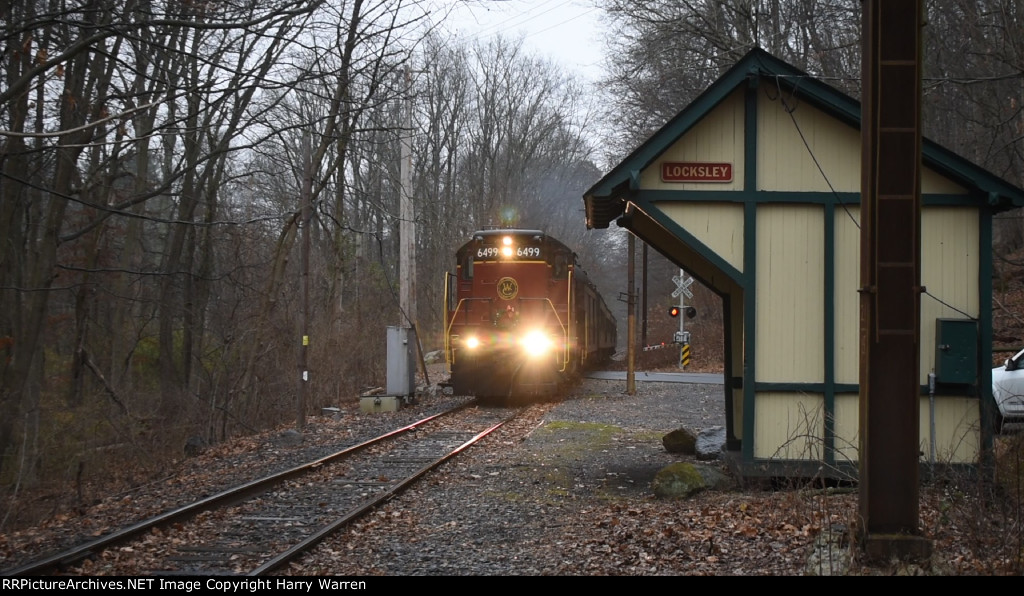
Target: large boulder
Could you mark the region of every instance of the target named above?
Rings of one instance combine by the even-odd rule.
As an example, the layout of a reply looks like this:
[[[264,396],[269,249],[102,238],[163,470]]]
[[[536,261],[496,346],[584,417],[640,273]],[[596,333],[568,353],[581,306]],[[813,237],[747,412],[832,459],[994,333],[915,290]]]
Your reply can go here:
[[[662,438],[663,445],[667,452],[672,453],[680,453],[690,455],[696,454],[695,447],[698,439],[687,429],[681,428],[670,432]]]
[[[202,436],[194,435],[188,438],[184,447],[184,455],[189,458],[199,456],[209,447],[207,442]]]
[[[704,430],[699,433],[696,439],[695,448],[695,453],[698,460],[714,460],[718,459],[726,443],[726,432],[724,427],[716,426]]]
[[[652,488],[656,497],[660,499],[676,499],[685,498],[703,490],[707,487],[703,477],[692,463],[678,462],[669,465],[659,471],[655,476],[652,482]]]
[[[652,489],[656,497],[660,499],[680,499],[689,497],[703,490],[710,489],[727,489],[731,484],[730,478],[719,470],[709,466],[684,462],[677,462],[662,468],[655,476],[652,482]]]

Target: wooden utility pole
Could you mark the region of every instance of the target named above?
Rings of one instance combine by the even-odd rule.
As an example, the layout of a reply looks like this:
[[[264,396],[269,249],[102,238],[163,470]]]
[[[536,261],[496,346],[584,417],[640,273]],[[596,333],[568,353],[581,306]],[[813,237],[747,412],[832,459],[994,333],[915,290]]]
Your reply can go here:
[[[627,394],[634,395],[636,391],[635,376],[636,346],[636,309],[635,272],[635,236],[632,231],[628,231],[628,264],[627,271],[628,283],[627,306],[628,314],[627,319],[628,323],[627,370]]]
[[[861,242],[860,335],[860,430],[859,477],[861,540],[867,560],[887,561],[893,558],[923,558],[931,554],[931,544],[920,536],[919,522],[920,346],[920,227],[921,128],[920,121],[922,0],[863,0]]]
[[[648,245],[645,241],[642,247],[642,294],[640,311],[641,315],[641,346],[648,346],[647,334],[648,320],[647,314],[648,310],[647,304],[648,300]]]

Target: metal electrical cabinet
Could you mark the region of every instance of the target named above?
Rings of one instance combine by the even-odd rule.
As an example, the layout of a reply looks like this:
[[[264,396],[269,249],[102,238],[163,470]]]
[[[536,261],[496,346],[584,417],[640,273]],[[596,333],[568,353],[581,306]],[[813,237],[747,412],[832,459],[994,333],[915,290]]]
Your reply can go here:
[[[360,412],[368,413],[393,412],[399,410],[403,402],[415,394],[415,333],[411,328],[399,327],[387,327],[387,365],[386,394],[364,395],[360,397]]]
[[[400,327],[388,327],[387,332],[387,394],[395,396],[409,396],[415,393],[415,333],[412,328]]]
[[[935,362],[934,366],[937,382],[949,384],[976,384],[978,375],[978,322],[970,319],[936,319]]]

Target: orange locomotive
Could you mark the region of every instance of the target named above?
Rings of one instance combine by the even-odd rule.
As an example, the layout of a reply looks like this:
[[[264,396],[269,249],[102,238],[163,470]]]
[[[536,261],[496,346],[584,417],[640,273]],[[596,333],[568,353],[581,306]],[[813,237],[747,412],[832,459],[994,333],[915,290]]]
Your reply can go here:
[[[616,322],[604,301],[577,262],[575,253],[564,244],[539,230],[495,229],[475,232],[471,240],[458,249],[456,273],[446,273],[445,312],[445,352],[450,374],[449,382],[455,394],[483,397],[529,397],[555,394],[562,382],[575,378],[581,371],[610,357],[616,348]]]

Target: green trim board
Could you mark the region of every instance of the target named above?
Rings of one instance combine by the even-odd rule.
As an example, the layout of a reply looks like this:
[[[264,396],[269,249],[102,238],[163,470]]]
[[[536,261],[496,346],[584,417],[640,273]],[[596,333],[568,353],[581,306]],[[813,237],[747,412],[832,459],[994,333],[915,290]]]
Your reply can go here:
[[[835,379],[835,258],[836,254],[835,243],[835,206],[830,203],[825,205],[824,224],[824,258],[825,266],[823,284],[824,344],[823,356],[825,424],[824,435],[826,464],[835,464],[835,396],[836,392]]]
[[[819,478],[837,481],[856,481],[859,475],[859,463],[846,460],[822,467],[820,462],[805,460],[783,460],[759,459],[752,461],[737,461],[734,453],[726,452],[725,459],[728,466],[736,475],[747,479],[760,478],[766,479],[787,477],[808,479]],[[924,479],[933,477],[952,476],[960,478],[971,478],[977,476],[977,469],[971,465],[959,463],[938,463],[932,464],[926,461],[919,461],[920,478]]]
[[[744,292],[744,378],[752,380],[743,386],[743,427],[742,452],[745,460],[752,460],[754,456],[755,398],[756,360],[756,290],[751,282],[749,291]],[[744,214],[744,270],[749,280],[756,280],[757,245],[756,205],[753,201],[745,203]]]
[[[755,405],[756,353],[756,288],[757,252],[756,199],[748,195],[757,189],[758,117],[758,77],[750,72],[745,95],[743,149],[745,162],[744,192],[750,197],[744,203],[744,242],[743,253],[744,273],[749,281],[744,296],[743,317],[744,356],[743,377],[751,381],[743,385],[743,432],[741,440],[741,450],[744,462],[754,458]]]
[[[727,457],[727,463],[737,476],[748,479],[757,478],[820,478],[832,480],[856,481],[859,471],[857,462],[844,461],[825,466],[821,462],[809,460],[777,460],[767,459],[745,460],[741,461]]]
[[[744,204],[752,201],[759,204],[814,204],[830,206],[860,206],[860,193],[810,191],[806,192],[784,191],[755,191],[737,190],[733,191],[717,190],[685,190],[639,189],[629,193],[630,201],[649,205],[658,202],[700,203],[707,202]],[[942,206],[979,208],[979,195],[973,194],[927,193],[921,195],[922,207],[937,207]]]
[[[859,384],[828,384],[824,382],[758,382],[754,384],[755,392],[794,393],[805,393],[824,394],[829,391],[836,395],[843,394],[860,394]],[[958,385],[952,388],[940,386],[936,388],[935,395],[939,397],[959,397],[978,398],[980,386],[972,385]],[[931,389],[926,385],[919,385],[919,397],[928,397]]]

